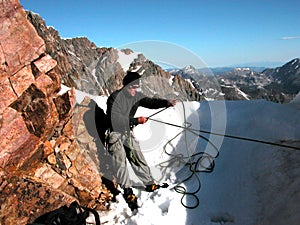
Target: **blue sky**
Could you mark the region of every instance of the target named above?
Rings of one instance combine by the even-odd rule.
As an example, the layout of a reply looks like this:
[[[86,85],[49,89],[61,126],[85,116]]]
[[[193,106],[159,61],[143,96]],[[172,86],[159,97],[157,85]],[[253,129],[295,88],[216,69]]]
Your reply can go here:
[[[48,1],[28,0],[19,0],[24,8],[40,14],[48,26],[53,26],[63,38],[80,37],[85,36],[99,47],[113,47],[117,48],[132,43],[152,40],[164,42],[184,48],[196,55],[209,67],[226,66],[248,63],[257,64],[261,62],[276,62],[283,63],[300,56],[300,0],[282,0],[278,1],[258,0],[245,1],[241,0],[193,0],[177,1],[163,0],[145,1],[89,0],[85,1],[55,0]],[[159,55],[160,49],[155,49]]]

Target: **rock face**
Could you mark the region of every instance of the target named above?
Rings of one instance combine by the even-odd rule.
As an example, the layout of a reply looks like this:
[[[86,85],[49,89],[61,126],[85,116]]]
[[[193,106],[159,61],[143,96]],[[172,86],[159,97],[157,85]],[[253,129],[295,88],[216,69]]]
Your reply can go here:
[[[95,73],[96,73],[95,69],[98,62],[106,50],[106,48],[98,48],[86,38],[62,39],[57,31],[51,27],[47,27],[45,21],[38,15],[31,12],[27,12],[27,18],[32,23],[39,35],[45,42],[46,52],[59,63],[55,69],[60,74],[62,74],[61,79],[62,83],[69,87],[73,87],[79,90],[92,94],[103,94],[102,91],[101,85],[96,78]]]
[[[102,182],[101,175],[96,164],[93,159],[95,156],[80,147],[75,137],[77,129],[73,114],[75,102],[74,89],[62,95],[57,95],[60,88],[61,80],[72,82],[61,68],[57,67],[57,61],[47,53],[45,41],[37,34],[35,29],[27,19],[25,12],[17,0],[2,0],[0,23],[0,88],[1,92],[0,101],[0,186],[0,205],[1,209],[0,224],[25,224],[32,221],[37,217],[62,205],[69,204],[76,199],[83,205],[100,209],[106,209],[106,203],[111,200],[111,195]]]
[[[300,90],[300,60],[299,58],[295,58],[282,66],[274,69],[267,69],[262,72],[263,75],[273,78],[273,82],[268,85],[267,88],[276,90],[288,94],[293,95],[297,94]]]
[[[107,166],[101,162],[101,147],[93,134],[83,134],[86,130],[86,123],[92,123],[87,115],[94,112],[85,107],[75,107],[75,88],[93,95],[108,95],[113,91],[121,87],[125,71],[120,62],[120,51],[112,48],[98,48],[86,38],[61,39],[57,31],[50,27],[46,27],[45,23],[38,15],[24,11],[17,0],[3,0],[1,9],[0,56],[0,88],[1,92],[0,101],[0,134],[1,140],[0,147],[0,203],[1,209],[0,224],[25,224],[45,213],[76,200],[82,205],[94,208],[105,210],[113,196],[103,183],[101,171],[106,174],[104,170]],[[154,82],[150,80],[148,92],[153,96],[156,92],[161,95],[166,96],[173,94],[175,90],[191,99],[200,99],[199,94],[190,84],[180,77],[173,78],[173,88],[170,84],[170,74],[140,55],[128,66],[129,70],[137,70],[137,65],[144,77],[153,77],[164,78]],[[72,87],[70,91],[60,95],[61,84]],[[122,54],[127,55],[131,54],[131,50],[124,50]],[[86,99],[83,105],[88,105],[90,100]]]

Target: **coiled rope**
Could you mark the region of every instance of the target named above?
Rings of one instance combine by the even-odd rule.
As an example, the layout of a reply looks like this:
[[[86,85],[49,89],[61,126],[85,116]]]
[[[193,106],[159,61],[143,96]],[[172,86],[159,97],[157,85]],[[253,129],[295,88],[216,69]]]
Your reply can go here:
[[[213,172],[215,165],[214,161],[219,155],[219,149],[206,137],[200,134],[202,133],[219,136],[246,141],[254,142],[292,149],[296,150],[300,150],[300,148],[288,145],[261,140],[231,135],[218,133],[204,130],[191,128],[192,124],[187,121],[185,107],[182,100],[181,102],[183,109],[183,117],[184,121],[182,126],[151,118],[155,115],[167,109],[167,107],[155,113],[148,117],[149,120],[171,126],[183,129],[166,143],[163,148],[165,153],[171,157],[171,159],[164,162],[160,163],[160,167],[165,170],[174,164],[184,163],[188,167],[189,171],[189,175],[174,186],[173,188],[177,193],[182,194],[181,203],[183,206],[189,209],[193,209],[199,207],[200,201],[196,194],[200,191],[201,187],[201,183],[199,175],[200,172],[209,173]],[[191,155],[189,153],[188,148],[187,131],[198,137],[208,142],[212,147],[215,151],[215,156],[203,151],[195,153]],[[175,149],[172,145],[172,141],[182,134],[184,135],[185,145],[186,150],[188,154],[186,157],[182,154],[174,154],[167,152],[166,148],[169,145]],[[189,191],[183,184],[195,177],[197,184],[197,188],[193,191]],[[194,198],[194,204],[189,204],[184,202],[184,200],[187,196]]]

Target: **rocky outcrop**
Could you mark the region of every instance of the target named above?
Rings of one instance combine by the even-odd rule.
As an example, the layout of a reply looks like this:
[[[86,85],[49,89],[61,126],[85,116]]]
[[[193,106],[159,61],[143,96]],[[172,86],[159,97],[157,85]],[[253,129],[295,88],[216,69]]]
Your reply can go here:
[[[118,61],[118,51],[113,48],[98,48],[95,44],[84,37],[67,39],[62,39],[57,31],[52,27],[46,26],[46,22],[37,14],[31,12],[27,12],[28,19],[34,26],[40,36],[45,40],[46,46],[46,52],[54,58],[59,63],[55,69],[59,73],[63,75],[61,79],[62,84],[93,95],[108,95],[115,90],[122,86],[122,79],[125,73]]]
[[[180,69],[174,69],[170,70],[170,74],[173,76],[175,80],[183,80],[188,81],[190,82],[186,82],[191,86],[196,90],[197,90],[198,96],[200,95],[200,99],[197,100],[201,100],[207,99],[212,100],[222,100],[224,99],[224,95],[222,94],[220,86],[215,77],[211,75],[211,72],[206,74],[200,71],[194,67],[190,65],[184,68]],[[196,94],[193,92],[189,92],[192,97]],[[192,90],[189,88],[184,88],[186,89],[188,94],[188,90]],[[181,81],[180,83],[184,84],[185,83]]]
[[[101,175],[96,164],[93,160],[93,156],[85,149],[80,147],[76,137],[77,128],[73,116],[75,101],[74,88],[62,95],[57,95],[60,89],[61,79],[71,83],[62,69],[57,67],[57,61],[47,53],[45,41],[37,34],[35,29],[27,19],[25,12],[17,0],[2,0],[0,22],[1,26],[0,39],[0,88],[1,92],[0,103],[0,136],[1,140],[0,147],[0,205],[1,209],[0,224],[25,224],[32,221],[37,217],[46,212],[76,200],[83,205],[100,209],[106,209],[107,202],[111,199],[110,193],[102,183]]]
[[[76,200],[81,204],[89,207],[106,210],[113,196],[103,182],[103,173],[110,176],[106,163],[101,160],[106,156],[100,153],[102,149],[97,138],[86,129],[86,123],[93,123],[93,118],[88,116],[94,112],[87,99],[82,104],[86,107],[76,107],[75,98],[75,88],[93,95],[103,94],[107,95],[122,86],[122,79],[125,73],[124,69],[120,63],[120,51],[113,48],[98,48],[86,38],[61,39],[57,31],[45,25],[38,15],[24,11],[17,0],[4,0],[2,4],[0,42],[0,89],[2,93],[0,100],[0,135],[1,139],[0,158],[0,201],[1,209],[0,224],[25,224],[32,221],[40,215]],[[187,90],[191,87],[181,78],[176,79],[172,82],[177,85],[179,89],[172,89],[170,83],[170,75],[159,67],[140,55],[134,63],[130,66],[130,70],[136,70],[137,63],[141,65],[141,72],[146,77],[156,76],[162,78],[152,86],[151,95],[156,91],[163,90],[162,95],[166,96],[174,94],[174,90]],[[62,84],[69,86],[71,90],[63,94],[59,94]],[[190,98],[197,98],[197,93],[182,92]],[[131,55],[131,50],[123,50],[124,55]]]
[[[300,60],[299,58],[295,58],[282,66],[274,69],[267,69],[262,72],[263,75],[274,78],[273,79],[273,83],[272,81],[266,88],[271,89],[279,91],[289,95],[296,95],[300,90]]]
[[[94,68],[105,49],[98,48],[91,42],[86,38],[62,39],[57,31],[52,27],[47,27],[45,21],[37,14],[31,12],[27,12],[27,16],[28,20],[32,23],[39,35],[45,42],[46,52],[54,59],[59,63],[55,69],[57,73],[61,74],[61,82],[69,87],[73,87],[80,90],[93,94],[98,94],[100,91],[100,87],[96,79],[92,74]]]

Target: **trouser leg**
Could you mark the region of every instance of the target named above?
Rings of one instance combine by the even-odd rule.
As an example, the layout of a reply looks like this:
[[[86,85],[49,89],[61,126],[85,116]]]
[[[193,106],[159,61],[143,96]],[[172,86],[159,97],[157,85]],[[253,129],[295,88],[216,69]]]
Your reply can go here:
[[[151,174],[151,171],[149,167],[141,150],[140,146],[138,142],[135,138],[131,132],[127,138],[126,139],[124,143],[124,147],[126,151],[127,157],[132,166],[133,170],[137,176],[143,183],[144,185],[148,185],[152,183],[153,183],[153,178]]]
[[[126,160],[126,153],[123,145],[122,136],[120,133],[115,132],[111,132],[109,136],[108,145],[108,151],[109,153],[112,157],[112,169],[117,181],[121,186],[123,188],[127,188],[132,186],[132,183],[130,179],[128,170],[127,165],[128,167]]]

